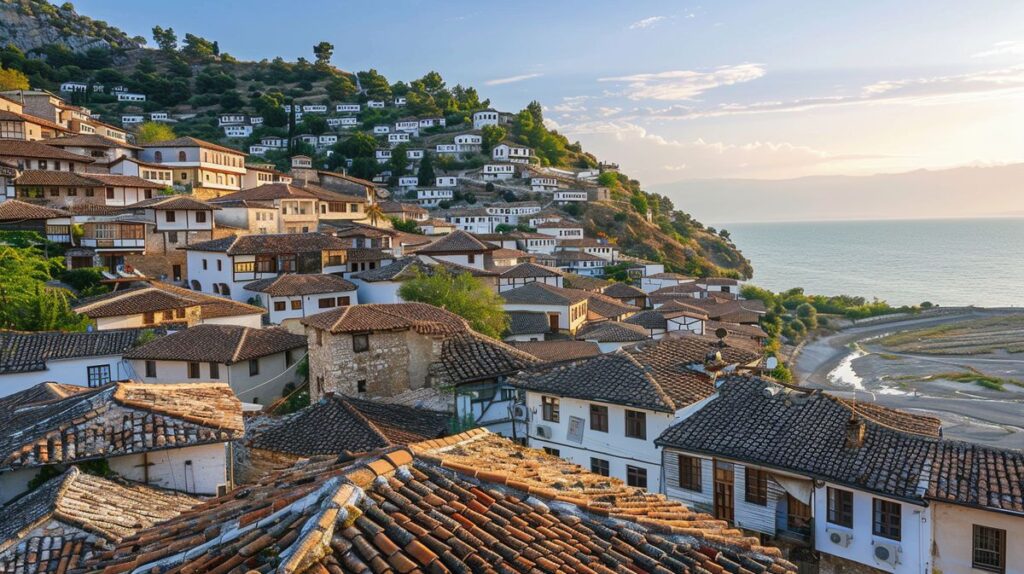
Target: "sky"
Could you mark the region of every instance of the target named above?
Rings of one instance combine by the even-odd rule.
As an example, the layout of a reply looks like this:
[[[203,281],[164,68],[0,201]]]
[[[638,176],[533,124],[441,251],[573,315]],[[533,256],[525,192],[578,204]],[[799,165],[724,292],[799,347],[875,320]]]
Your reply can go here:
[[[499,109],[517,111],[535,98],[544,105],[547,123],[649,186],[712,178],[784,179],[816,175],[862,175],[964,166],[1004,165],[1024,160],[1024,2],[924,0],[850,2],[776,1],[683,2],[574,0],[500,2],[422,0],[273,2],[258,0],[147,2],[81,0],[74,3],[80,13],[108,21],[132,35],[150,36],[151,27],[159,25],[217,40],[222,50],[243,59],[312,57],[312,46],[323,39],[335,45],[333,64],[345,70],[377,69],[392,81],[413,79],[435,69],[450,83],[474,86]]]

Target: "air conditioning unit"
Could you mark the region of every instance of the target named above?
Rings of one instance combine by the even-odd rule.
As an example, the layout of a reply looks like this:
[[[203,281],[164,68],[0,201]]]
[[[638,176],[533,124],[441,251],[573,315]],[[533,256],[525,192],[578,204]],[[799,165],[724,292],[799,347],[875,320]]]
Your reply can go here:
[[[548,439],[552,438],[552,432],[551,427],[547,426],[540,425],[536,427],[537,436],[540,438]]]
[[[899,563],[900,548],[898,544],[888,542],[874,541],[874,548],[873,553],[876,561],[890,565],[895,565]]]
[[[851,533],[830,528],[825,530],[828,538],[831,543],[844,548],[849,546],[852,540],[853,536]]]
[[[512,407],[512,418],[515,420],[524,421],[528,420],[529,416],[529,410],[525,405],[521,404],[517,404]]]

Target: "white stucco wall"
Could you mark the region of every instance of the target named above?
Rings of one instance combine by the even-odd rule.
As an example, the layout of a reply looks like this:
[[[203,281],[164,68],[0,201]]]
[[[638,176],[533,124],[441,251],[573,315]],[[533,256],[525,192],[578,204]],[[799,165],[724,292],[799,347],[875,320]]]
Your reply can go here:
[[[987,571],[972,568],[973,534],[974,525],[1006,530],[1006,553],[1005,561],[1007,574],[1024,574],[1024,515],[1013,515],[942,503],[932,503],[932,515],[934,522],[934,570],[943,574],[963,573],[981,574]]]
[[[169,449],[113,458],[109,460],[111,469],[129,480],[146,483],[155,486],[200,495],[215,495],[219,484],[228,482],[227,469],[227,443],[213,443],[182,448]]]
[[[110,367],[111,381],[129,378],[131,372],[129,364],[123,360],[119,354],[110,356],[90,357],[62,360],[54,360],[48,361],[46,370],[24,373],[19,373],[0,375],[0,396],[6,396],[26,389],[43,382],[56,382],[64,384],[83,386],[88,386],[87,368],[91,366],[106,365]]]

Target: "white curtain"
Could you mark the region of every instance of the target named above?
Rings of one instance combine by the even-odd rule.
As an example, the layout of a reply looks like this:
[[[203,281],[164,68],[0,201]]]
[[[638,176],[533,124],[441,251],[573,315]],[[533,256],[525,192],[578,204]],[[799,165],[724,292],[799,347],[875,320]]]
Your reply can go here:
[[[782,476],[773,474],[772,477],[786,492],[796,499],[806,504],[810,505],[812,501],[813,491],[813,482],[808,480],[792,478],[787,476]]]

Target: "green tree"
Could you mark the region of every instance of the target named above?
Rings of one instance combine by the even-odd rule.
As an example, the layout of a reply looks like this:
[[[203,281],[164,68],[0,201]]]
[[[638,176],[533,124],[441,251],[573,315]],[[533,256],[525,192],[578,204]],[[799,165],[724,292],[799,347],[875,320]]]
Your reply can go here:
[[[27,76],[19,70],[0,68],[0,91],[13,90],[23,90],[28,89],[30,84]]]
[[[490,154],[494,146],[495,146],[502,142],[507,136],[507,131],[504,127],[495,125],[489,125],[482,128],[482,151],[486,154]]]
[[[136,141],[141,144],[170,140],[176,137],[175,133],[171,127],[166,124],[158,122],[144,122],[139,128],[136,137]]]
[[[408,145],[403,143],[393,148],[391,157],[387,164],[388,168],[391,172],[392,176],[392,180],[396,183],[398,177],[406,175],[409,171],[408,167],[409,161],[407,157]]]
[[[808,330],[814,330],[818,325],[817,311],[814,306],[809,303],[803,303],[796,308],[796,315]]]
[[[215,54],[214,46],[212,42],[199,36],[188,33],[186,33],[183,47],[181,51],[182,55],[191,61],[196,62],[211,60]]]
[[[47,260],[42,252],[36,247],[26,247],[20,248],[9,245],[0,245],[0,328],[31,331],[48,330],[59,330],[82,331],[89,324],[87,317],[77,314],[71,309],[69,292],[65,289],[51,288],[45,285],[55,274],[63,269],[63,263],[58,260]],[[43,243],[44,239],[36,234],[39,243]]]
[[[482,281],[467,273],[453,274],[441,266],[435,266],[429,274],[418,272],[415,277],[404,282],[398,291],[403,300],[426,303],[445,309],[465,319],[475,331],[490,337],[497,338],[503,333],[509,322],[503,308],[503,299],[493,290]]]
[[[374,158],[378,143],[376,139],[370,134],[363,132],[358,132],[336,145],[335,151],[349,158]]]
[[[433,186],[436,180],[436,176],[433,167],[433,163],[432,154],[425,152],[419,166],[417,175],[419,186]]]
[[[390,217],[393,229],[408,233],[421,233],[415,220],[403,220],[396,217]]]
[[[386,99],[390,98],[392,94],[391,87],[386,78],[374,69],[366,71],[358,72],[360,82],[368,97],[375,99]]]
[[[165,29],[160,26],[154,26],[152,29],[152,35],[154,40],[160,49],[166,52],[175,52],[177,49],[178,38],[172,27]]]
[[[240,94],[235,90],[225,90],[222,94],[219,100],[219,103],[223,111],[228,112],[238,111],[245,103]]]
[[[318,135],[323,134],[327,129],[327,122],[325,117],[316,114],[305,115],[302,121],[301,128],[302,132]]]
[[[349,75],[338,75],[331,78],[327,83],[325,87],[329,97],[333,100],[347,100],[355,96],[358,90],[355,84]]]
[[[322,41],[312,47],[315,57],[315,65],[323,68],[329,65],[335,46],[327,41]]]

